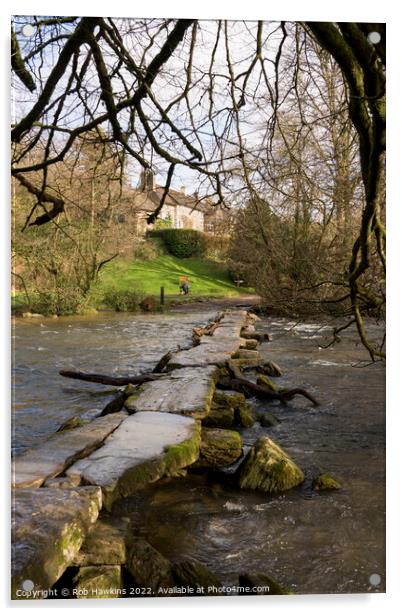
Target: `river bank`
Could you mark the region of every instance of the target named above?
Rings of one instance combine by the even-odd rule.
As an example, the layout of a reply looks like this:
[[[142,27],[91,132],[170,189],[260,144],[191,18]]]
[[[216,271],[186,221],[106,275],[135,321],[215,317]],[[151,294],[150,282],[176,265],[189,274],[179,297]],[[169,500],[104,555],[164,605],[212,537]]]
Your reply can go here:
[[[383,589],[383,580],[378,587],[370,587],[366,573],[371,568],[383,575],[383,422],[383,410],[381,365],[370,368],[352,367],[364,358],[352,336],[342,345],[319,351],[317,345],[325,333],[317,324],[298,324],[283,320],[263,320],[258,328],[271,334],[272,342],[261,347],[270,359],[275,359],[286,371],[279,381],[282,386],[297,384],[314,390],[322,405],[317,409],[300,399],[286,406],[274,404],[274,412],[282,422],[271,429],[258,425],[240,430],[245,446],[251,446],[259,434],[269,434],[292,454],[305,471],[306,483],[282,497],[269,498],[249,492],[241,494],[227,483],[199,474],[185,478],[164,480],[117,504],[115,513],[129,518],[133,529],[168,558],[178,558],[178,553],[205,562],[226,584],[234,584],[236,572],[243,568],[268,568],[294,592],[364,592]],[[80,332],[65,334],[57,328],[62,320],[33,325],[36,339],[55,341],[58,336],[78,340],[88,337],[89,324],[76,323]],[[319,469],[334,473],[345,487],[335,495],[319,496],[311,490],[311,478]],[[122,317],[125,328],[144,339],[143,325],[137,321],[130,330],[128,314],[100,323],[89,319],[98,331],[93,340],[102,337],[107,349],[107,327],[114,331],[109,340],[116,339]],[[195,315],[180,314],[163,321],[163,331],[170,336],[177,317],[186,321],[188,341],[190,332],[188,326]],[[111,348],[111,356],[103,354],[102,361],[112,366],[118,355]],[[148,324],[158,319],[165,319],[165,315],[141,316]],[[207,316],[204,311],[193,322],[199,325]],[[161,343],[161,329],[151,338],[147,338]],[[128,343],[122,354],[128,358],[132,356]],[[88,338],[84,352],[88,353],[92,340]],[[123,372],[124,359],[115,372]],[[312,562],[306,565],[306,556],[312,554]],[[69,351],[80,351],[73,342]],[[87,389],[81,383],[70,388]],[[370,425],[376,415],[372,429],[367,429],[367,421]],[[37,356],[43,357],[44,351],[37,351]],[[93,385],[99,391],[106,388]]]

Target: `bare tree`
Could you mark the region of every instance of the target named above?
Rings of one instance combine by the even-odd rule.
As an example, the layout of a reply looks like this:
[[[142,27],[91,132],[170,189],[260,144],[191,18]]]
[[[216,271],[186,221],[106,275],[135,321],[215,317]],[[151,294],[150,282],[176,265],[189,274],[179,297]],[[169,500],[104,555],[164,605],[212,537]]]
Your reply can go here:
[[[13,21],[12,54],[15,117],[11,133],[13,147],[12,174],[36,199],[29,224],[40,226],[60,216],[64,209],[63,198],[55,193],[50,181],[50,167],[64,160],[80,138],[96,130],[100,141],[113,144],[122,169],[154,168],[165,178],[165,189],[159,205],[148,220],[153,223],[160,212],[172,182],[179,173],[191,174],[199,184],[200,200],[214,196],[216,204],[239,202],[258,196],[258,183],[271,173],[273,142],[278,133],[286,140],[286,126],[282,123],[291,113],[298,123],[292,143],[295,172],[306,180],[293,185],[299,193],[298,213],[304,216],[308,213],[307,201],[314,196],[310,191],[303,196],[300,191],[306,184],[309,174],[303,163],[303,148],[314,122],[322,122],[328,112],[331,117],[345,116],[345,108],[354,128],[338,150],[357,134],[365,204],[359,232],[351,254],[347,283],[355,322],[362,340],[372,358],[383,356],[383,351],[372,345],[365,334],[362,315],[374,309],[380,310],[385,299],[382,290],[372,284],[373,247],[383,266],[385,234],[381,216],[385,142],[385,65],[384,26],[378,23],[374,27],[383,37],[380,44],[369,43],[370,24],[259,22],[255,23],[159,19],[145,20],[71,17],[61,18],[16,17]],[[331,110],[322,110],[320,118],[312,118],[313,100],[321,84],[314,79],[313,64],[320,49],[325,51],[342,74],[344,85],[334,97]],[[338,188],[332,199],[338,203],[337,214],[345,222],[352,199],[340,189],[347,159],[337,155]],[[36,34],[29,39],[23,36],[22,26],[28,22],[34,26]],[[30,161],[30,153],[39,146],[43,152],[39,160]],[[264,150],[268,172],[258,163]]]

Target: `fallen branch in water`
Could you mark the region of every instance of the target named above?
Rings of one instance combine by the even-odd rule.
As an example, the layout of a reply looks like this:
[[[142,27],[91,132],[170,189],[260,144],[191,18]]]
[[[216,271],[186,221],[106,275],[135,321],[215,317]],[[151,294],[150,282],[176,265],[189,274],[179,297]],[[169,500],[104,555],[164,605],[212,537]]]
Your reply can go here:
[[[77,371],[61,370],[58,372],[63,377],[108,385],[121,386],[130,384],[138,385],[147,382],[156,380],[163,375],[154,373],[149,373],[133,376],[115,377],[107,375],[85,373]]]
[[[153,374],[160,373],[162,373],[166,366],[169,362],[173,355],[173,351],[169,351],[165,354],[164,354],[155,367],[152,371]]]
[[[297,388],[275,392],[261,385],[258,385],[244,378],[238,378],[224,377],[224,376],[219,379],[219,386],[224,389],[237,391],[249,397],[253,396],[261,399],[278,400],[285,404],[290,400],[297,395],[303,396],[313,403],[314,406],[318,406],[319,402],[310,394],[305,390],[301,388]]]
[[[192,331],[193,331],[192,339],[195,346],[199,344],[201,337],[205,335],[212,336],[215,330],[220,324],[221,317],[216,319],[216,320],[205,327],[194,327]]]

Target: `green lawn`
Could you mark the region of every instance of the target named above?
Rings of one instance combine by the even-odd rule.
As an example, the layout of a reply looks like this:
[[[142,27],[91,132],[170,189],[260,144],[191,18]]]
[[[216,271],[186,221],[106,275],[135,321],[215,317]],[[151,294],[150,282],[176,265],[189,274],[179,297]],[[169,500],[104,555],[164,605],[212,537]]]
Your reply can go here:
[[[190,296],[230,297],[254,291],[244,288],[237,288],[230,278],[226,268],[222,265],[212,261],[208,261],[197,258],[180,259],[171,255],[162,255],[153,260],[144,261],[140,260],[131,261],[117,260],[107,265],[102,272],[97,288],[98,292],[102,293],[110,289],[123,290],[136,290],[148,295],[159,295],[161,286],[164,286],[166,296],[179,296],[179,277],[183,275],[189,276]]]

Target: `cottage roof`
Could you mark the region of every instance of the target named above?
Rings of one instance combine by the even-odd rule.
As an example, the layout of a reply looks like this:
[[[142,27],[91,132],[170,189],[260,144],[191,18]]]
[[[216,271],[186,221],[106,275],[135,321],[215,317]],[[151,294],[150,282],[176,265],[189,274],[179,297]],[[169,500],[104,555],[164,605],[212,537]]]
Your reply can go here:
[[[164,193],[164,187],[160,186],[157,186],[153,189],[144,191],[137,189],[132,189],[132,198],[136,210],[152,213],[160,203],[161,200]],[[188,208],[191,210],[197,210],[205,213],[210,209],[210,205],[205,202],[200,202],[198,197],[195,195],[186,195],[184,192],[173,189],[169,189],[167,196],[165,200],[165,205],[175,206],[178,205]]]

